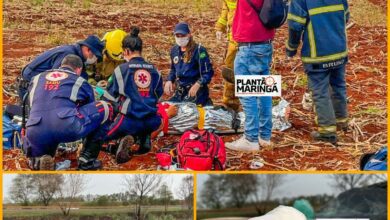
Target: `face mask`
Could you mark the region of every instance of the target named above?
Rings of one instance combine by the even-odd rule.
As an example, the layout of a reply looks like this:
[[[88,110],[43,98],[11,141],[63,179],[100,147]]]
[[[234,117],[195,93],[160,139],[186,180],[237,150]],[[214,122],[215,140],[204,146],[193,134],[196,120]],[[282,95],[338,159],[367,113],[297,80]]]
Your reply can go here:
[[[94,54],[92,58],[88,58],[85,63],[88,65],[89,64],[93,64],[97,62],[97,58]]]
[[[188,45],[190,38],[188,37],[184,37],[180,38],[176,37],[175,36],[176,44],[182,47],[184,47]]]

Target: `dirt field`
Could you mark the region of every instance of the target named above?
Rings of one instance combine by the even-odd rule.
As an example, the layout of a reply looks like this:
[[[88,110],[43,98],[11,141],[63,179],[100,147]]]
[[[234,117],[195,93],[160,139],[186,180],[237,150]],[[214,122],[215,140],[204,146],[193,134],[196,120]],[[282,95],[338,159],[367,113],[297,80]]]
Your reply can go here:
[[[286,61],[284,53],[284,44],[287,32],[285,27],[277,31],[274,48],[273,72],[283,75],[283,97],[291,102],[292,112],[291,116],[292,128],[284,132],[274,132],[272,141],[276,144],[273,149],[263,149],[257,154],[242,154],[228,151],[228,170],[248,170],[251,160],[264,160],[265,166],[260,170],[345,170],[358,169],[359,158],[363,153],[372,152],[387,143],[386,81],[387,83],[386,0],[355,0],[351,1],[352,27],[348,30],[350,54],[347,76],[349,105],[351,128],[349,132],[339,134],[340,142],[338,147],[321,143],[313,143],[309,136],[313,128],[314,114],[303,109],[300,103],[306,87],[306,80],[299,57],[290,62]],[[218,104],[222,95],[222,79],[220,74],[226,42],[216,42],[213,28],[220,9],[219,0],[178,1],[170,0],[160,1],[156,0],[122,1],[91,1],[85,0],[77,5],[71,1],[54,1],[32,0],[15,1],[5,0],[4,5],[4,52],[3,83],[8,84],[15,83],[15,79],[24,65],[36,55],[51,47],[80,40],[90,34],[102,34],[117,27],[129,31],[130,25],[138,25],[142,28],[141,33],[145,45],[144,54],[146,58],[157,66],[165,77],[169,71],[169,50],[174,42],[172,31],[175,23],[184,20],[190,23],[197,41],[207,48],[212,58],[216,74],[210,86],[212,99]],[[117,165],[111,156],[103,152],[98,157],[103,160],[105,170],[155,170],[157,165],[154,153],[157,149],[178,140],[178,136],[159,138],[153,142],[153,152],[143,156],[137,156],[124,165]],[[4,170],[28,170],[26,159],[19,150],[4,151]],[[72,159],[72,168],[77,167],[76,155],[67,155],[56,160]],[[4,104],[17,102],[14,98],[4,96]],[[225,136],[224,141],[230,141],[238,136]],[[355,5],[366,4],[364,9]]]

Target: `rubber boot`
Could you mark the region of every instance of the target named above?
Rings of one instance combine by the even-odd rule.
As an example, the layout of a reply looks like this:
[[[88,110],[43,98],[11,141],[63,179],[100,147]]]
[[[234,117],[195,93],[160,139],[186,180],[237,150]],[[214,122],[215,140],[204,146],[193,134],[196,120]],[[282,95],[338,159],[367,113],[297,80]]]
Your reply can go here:
[[[337,142],[337,137],[336,133],[321,133],[317,131],[313,131],[311,134],[312,139],[316,141],[319,141],[328,142],[332,144],[336,144]]]
[[[93,141],[88,139],[90,138],[87,138],[84,143],[80,155],[78,162],[78,169],[81,170],[97,170],[101,168],[102,164],[100,160],[96,160],[100,152],[101,147],[103,142],[101,141]]]

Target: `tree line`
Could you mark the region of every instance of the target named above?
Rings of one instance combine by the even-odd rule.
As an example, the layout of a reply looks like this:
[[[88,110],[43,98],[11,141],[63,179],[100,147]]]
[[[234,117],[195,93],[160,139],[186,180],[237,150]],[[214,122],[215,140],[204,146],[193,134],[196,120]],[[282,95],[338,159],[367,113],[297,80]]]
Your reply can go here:
[[[289,175],[277,174],[266,174],[260,175],[246,174],[230,175],[222,174],[220,175],[208,175],[208,179],[205,181],[199,194],[197,207],[208,209],[240,208],[249,207],[253,207],[259,215],[263,215],[280,204],[288,205],[292,205],[295,200],[304,197],[274,199],[276,192],[283,192],[283,186],[290,181]],[[328,184],[333,188],[335,192],[342,192],[350,189],[369,185],[375,182],[387,181],[387,176],[383,175],[347,174],[337,174],[333,175],[327,175],[329,181]],[[334,195],[319,194],[319,195],[305,197],[312,205],[317,210],[334,198]]]
[[[53,205],[57,205],[60,209],[64,216],[68,216],[72,207],[82,204],[96,206],[109,206],[116,205],[131,206],[135,207],[134,211],[135,219],[141,220],[146,218],[148,212],[145,206],[156,205],[164,206],[164,214],[168,215],[168,207],[172,205],[182,205],[188,214],[192,216],[193,198],[193,179],[192,175],[185,176],[178,187],[173,193],[168,184],[171,184],[166,176],[155,174],[144,174],[124,175],[122,178],[123,192],[106,195],[82,195],[88,184],[89,180],[87,175],[77,174],[69,174],[65,175],[57,174],[18,174],[12,181],[12,183],[8,190],[10,199],[14,203],[25,206],[32,205],[42,205],[46,206]],[[174,193],[178,199],[174,199]]]

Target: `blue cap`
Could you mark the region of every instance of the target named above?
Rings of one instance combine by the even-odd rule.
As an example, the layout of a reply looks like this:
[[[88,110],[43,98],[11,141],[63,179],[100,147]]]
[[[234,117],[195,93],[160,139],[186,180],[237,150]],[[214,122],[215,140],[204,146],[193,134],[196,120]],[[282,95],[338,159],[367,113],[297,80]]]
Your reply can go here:
[[[184,22],[182,22],[178,23],[175,27],[174,34],[181,34],[186,35],[190,33],[190,29],[188,24]]]
[[[102,52],[105,46],[103,42],[96,36],[94,35],[90,35],[84,40],[78,43],[81,45],[87,46],[98,59],[100,61],[102,60],[103,56],[102,57]]]

